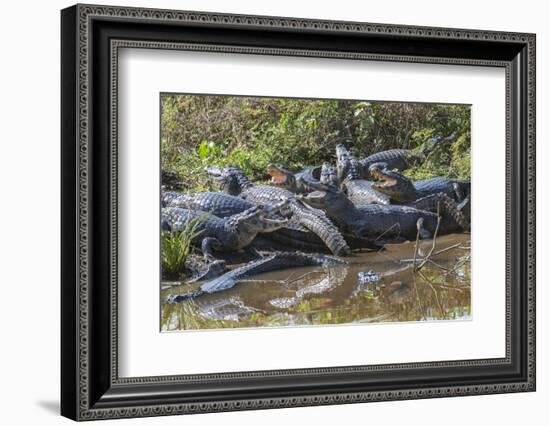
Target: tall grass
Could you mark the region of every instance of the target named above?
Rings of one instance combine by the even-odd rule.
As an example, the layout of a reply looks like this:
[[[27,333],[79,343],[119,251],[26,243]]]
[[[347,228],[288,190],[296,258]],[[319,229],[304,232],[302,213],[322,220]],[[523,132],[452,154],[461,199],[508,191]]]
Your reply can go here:
[[[162,232],[161,247],[163,275],[173,277],[177,276],[184,271],[188,256],[193,252],[192,241],[202,233],[205,229],[199,229],[200,225],[205,221],[208,215],[203,215],[194,218],[187,222],[184,228],[179,232],[175,233],[166,231]]]

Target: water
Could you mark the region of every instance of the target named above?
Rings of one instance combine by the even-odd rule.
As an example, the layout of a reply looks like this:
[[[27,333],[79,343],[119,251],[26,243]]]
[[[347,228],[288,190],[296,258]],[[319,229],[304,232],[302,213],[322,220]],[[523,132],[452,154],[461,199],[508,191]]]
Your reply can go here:
[[[386,246],[385,251],[356,253],[348,259],[349,265],[329,268],[317,267],[307,267],[281,270],[252,277],[229,290],[174,304],[161,304],[161,331],[280,326],[298,326],[355,323],[367,323],[448,320],[471,320],[470,236],[466,234],[455,234],[438,238],[430,259],[418,272],[413,272],[414,242]],[[183,294],[195,289],[198,285],[176,285],[170,282],[162,282],[161,301],[165,301],[169,295]],[[420,241],[417,256],[417,265],[432,249],[432,240]]]

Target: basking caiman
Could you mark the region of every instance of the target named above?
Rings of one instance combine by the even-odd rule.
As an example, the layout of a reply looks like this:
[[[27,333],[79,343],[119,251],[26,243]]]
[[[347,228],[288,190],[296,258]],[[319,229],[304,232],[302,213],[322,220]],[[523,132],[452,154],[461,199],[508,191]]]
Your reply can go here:
[[[437,147],[453,142],[457,138],[457,134],[454,133],[444,138],[438,135],[430,139],[419,147],[413,150],[405,149],[392,149],[375,153],[359,161],[362,169],[363,178],[367,179],[371,178],[369,168],[372,164],[380,162],[386,163],[388,169],[393,170],[395,169],[401,171],[405,170],[419,163],[426,158],[427,155]]]
[[[428,238],[435,233],[438,223],[438,214],[410,206],[372,204],[359,206],[355,206],[346,196],[343,192],[335,188],[318,184],[317,190],[305,195],[298,196],[305,202],[313,207],[326,211],[327,215],[337,222],[342,229],[360,238],[367,238],[379,241],[386,241],[398,238],[414,239],[419,231],[422,238]],[[467,221],[463,216],[460,211],[456,211],[456,202],[451,204],[443,203],[439,204],[441,218],[438,231],[440,235],[464,230],[467,225]],[[455,211],[447,211],[447,209],[452,208],[454,203]],[[426,204],[430,203],[429,199]]]
[[[176,303],[195,298],[204,294],[210,294],[226,290],[231,288],[238,284],[242,280],[251,276],[282,269],[310,266],[335,266],[348,264],[344,260],[329,256],[318,254],[309,254],[298,252],[273,252],[268,255],[260,259],[248,263],[238,268],[232,270],[215,279],[209,281],[204,284],[197,290],[192,292],[179,295],[172,295],[167,299],[167,303]]]
[[[215,181],[225,193],[232,195],[237,195],[247,200],[257,204],[267,204],[293,197],[293,193],[283,188],[267,185],[254,185],[240,169],[233,167],[226,167],[210,166],[205,168],[207,175]]]
[[[450,179],[443,177],[439,177],[413,182],[402,174],[388,169],[386,163],[375,163],[370,166],[369,170],[371,174],[377,181],[373,186],[379,191],[390,197],[393,202],[404,204],[410,203],[420,198],[439,193],[443,193],[459,202],[461,202],[470,193],[470,182],[468,181]]]
[[[386,195],[378,191],[373,185],[373,181],[363,180],[362,175],[361,166],[357,160],[343,145],[339,144],[336,148],[336,155],[337,159],[336,166],[338,176],[341,182],[341,187],[347,195],[350,200],[356,205],[361,205],[374,203],[386,205],[390,203],[390,198]]]
[[[256,204],[239,197],[217,192],[201,192],[186,194],[168,191],[161,192],[161,203],[163,207],[179,207],[188,209],[205,211],[219,217],[226,217],[234,215],[256,206]]]
[[[200,233],[193,240],[193,244],[200,244],[204,257],[213,257],[213,251],[232,251],[247,247],[259,233],[268,233],[273,232],[287,225],[289,219],[272,219],[267,216],[279,211],[289,203],[285,200],[265,208],[255,206],[241,213],[225,218],[221,218],[204,211],[186,209],[178,207],[171,207],[163,208],[161,214],[162,229],[174,232],[179,232],[194,218],[203,217],[199,220],[196,231]]]
[[[304,209],[299,206],[288,206],[285,210],[285,215],[292,216],[296,212],[296,217],[300,216],[299,220],[293,217],[284,227],[266,236],[271,239],[292,248],[305,251],[323,252],[329,249],[320,237],[309,229],[315,230],[327,240],[333,241],[332,249],[334,254],[345,255],[346,253],[338,243],[338,239],[329,235],[335,229],[333,225],[327,226],[324,220],[320,219],[309,209]],[[256,205],[258,205],[239,197],[217,192],[202,192],[187,194],[182,194],[174,192],[163,192],[161,199],[164,207],[180,207],[188,209],[205,211],[219,217],[227,217],[244,211]],[[271,217],[281,219],[282,215],[271,215]],[[308,223],[308,228],[301,225],[300,219],[302,223]]]
[[[225,168],[213,166],[206,168],[206,172],[227,192],[233,195],[239,195],[247,201],[262,205],[269,205],[284,199],[288,201],[285,209],[280,211],[283,215],[292,216],[292,223],[300,225],[318,236],[333,254],[340,256],[348,255],[351,251],[344,238],[339,231],[329,219],[323,211],[308,208],[296,199],[294,194],[284,188],[266,185],[254,186],[242,171],[236,168],[230,167]]]

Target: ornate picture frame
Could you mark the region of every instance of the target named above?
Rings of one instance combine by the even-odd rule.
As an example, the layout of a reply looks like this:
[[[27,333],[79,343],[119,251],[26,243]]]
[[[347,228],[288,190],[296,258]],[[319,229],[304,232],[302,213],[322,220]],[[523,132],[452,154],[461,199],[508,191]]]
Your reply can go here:
[[[62,339],[61,414],[75,420],[85,420],[287,407],[529,391],[535,391],[535,34],[517,33],[256,16],[250,16],[89,5],[77,5],[61,11],[62,93],[61,151],[62,169],[62,267],[61,300]],[[127,47],[139,49],[186,50],[232,53],[435,64],[497,67],[506,70],[506,354],[503,358],[313,368],[145,377],[119,377],[117,295],[118,228],[117,131],[118,50]]]

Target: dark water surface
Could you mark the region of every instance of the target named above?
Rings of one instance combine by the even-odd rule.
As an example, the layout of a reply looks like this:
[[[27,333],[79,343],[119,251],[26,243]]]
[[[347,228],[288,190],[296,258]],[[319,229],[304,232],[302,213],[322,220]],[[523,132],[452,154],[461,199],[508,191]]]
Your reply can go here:
[[[169,295],[186,293],[197,288],[200,284],[184,285],[168,282],[162,282],[161,301],[161,331],[278,326],[296,326],[353,323],[370,323],[404,321],[471,320],[471,291],[470,234],[456,234],[438,238],[430,259],[418,272],[413,272],[414,242],[387,246],[385,251],[357,253],[347,259],[350,265],[329,268],[317,267],[306,267],[282,270],[255,276],[226,291],[175,304],[164,304]],[[422,260],[432,250],[432,240],[420,241],[417,259]]]

